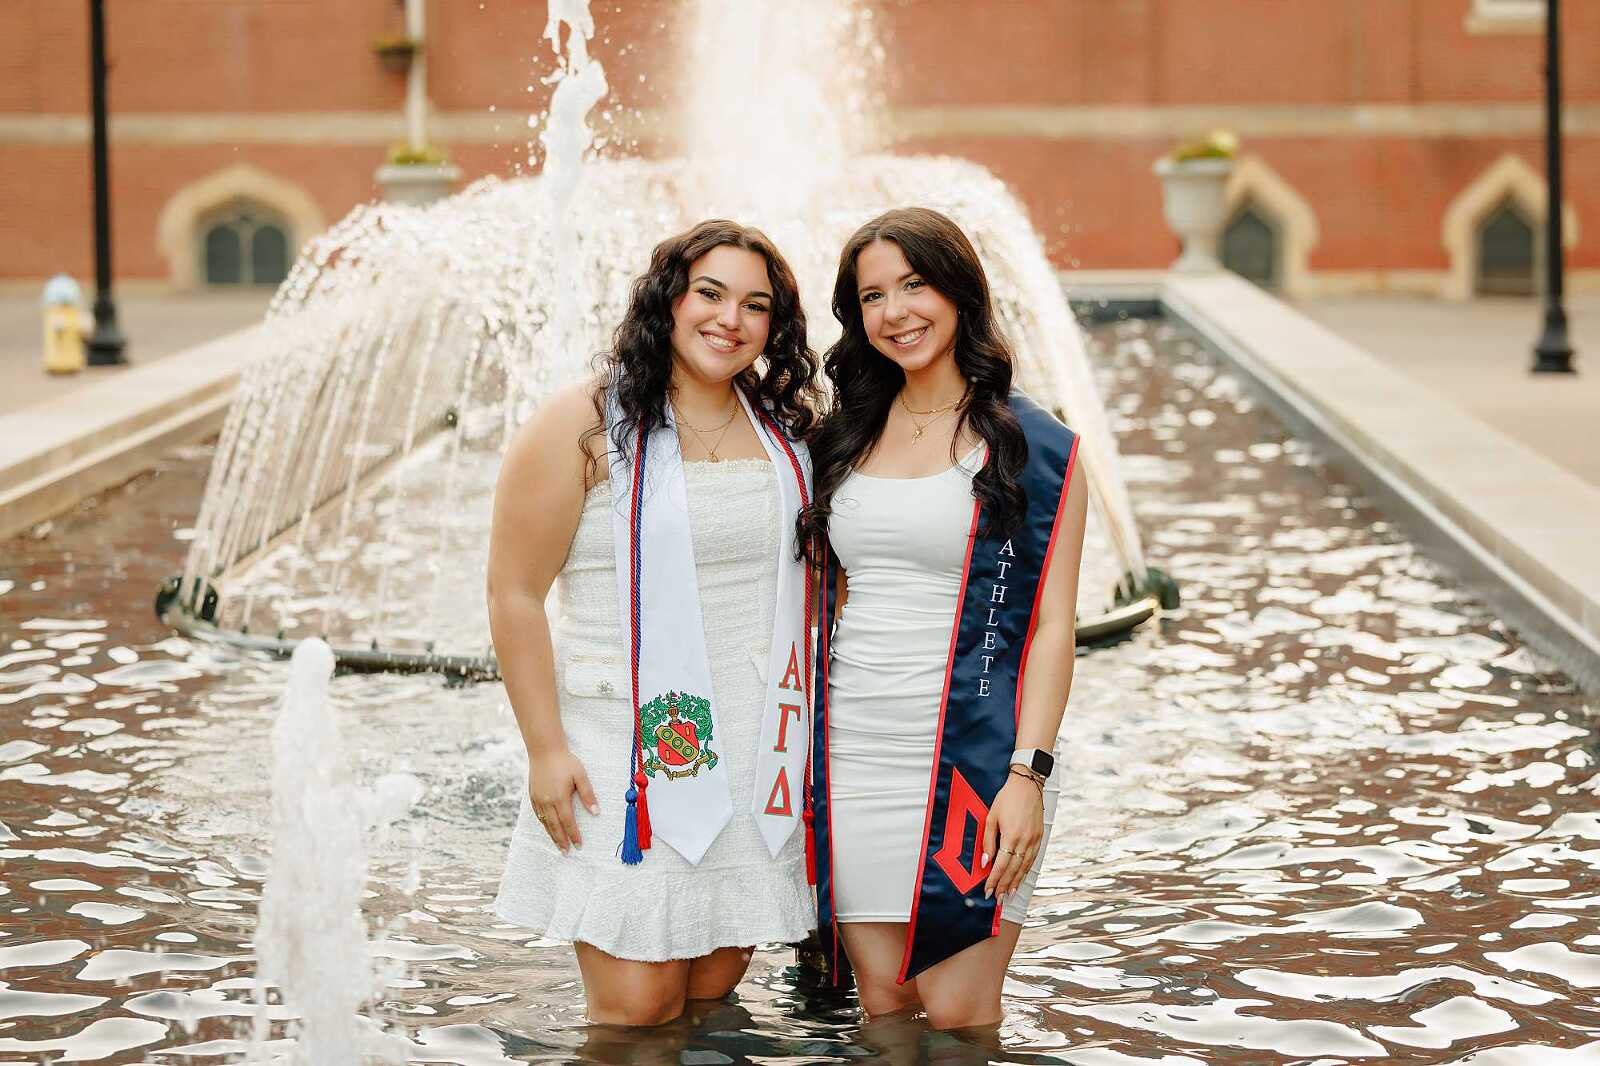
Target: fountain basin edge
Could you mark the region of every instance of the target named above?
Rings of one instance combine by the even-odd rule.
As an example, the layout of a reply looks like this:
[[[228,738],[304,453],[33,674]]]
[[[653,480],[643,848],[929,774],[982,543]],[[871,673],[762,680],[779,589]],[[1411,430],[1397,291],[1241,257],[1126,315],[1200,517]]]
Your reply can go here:
[[[187,599],[181,596],[182,576],[177,574],[163,583],[156,595],[154,608],[157,619],[184,637],[206,641],[246,652],[288,659],[302,640],[278,634],[270,636],[222,628],[214,622],[220,595],[216,587],[202,580]],[[338,669],[349,672],[435,672],[456,685],[500,680],[496,657],[439,654],[427,651],[402,651],[373,646],[331,645]],[[1177,607],[1177,586],[1162,572],[1152,567],[1143,579],[1130,579],[1131,593],[1121,596],[1112,609],[1078,622],[1076,636],[1079,647],[1090,647],[1120,640],[1157,614],[1160,609]]]
[[[1079,317],[1107,319],[1161,315],[1182,323],[1241,379],[1286,426],[1348,476],[1433,557],[1481,594],[1528,642],[1570,674],[1586,692],[1600,692],[1600,561],[1591,548],[1600,538],[1600,490],[1408,378],[1257,286],[1231,274],[1177,276],[1159,271],[1063,272],[1062,282]]]

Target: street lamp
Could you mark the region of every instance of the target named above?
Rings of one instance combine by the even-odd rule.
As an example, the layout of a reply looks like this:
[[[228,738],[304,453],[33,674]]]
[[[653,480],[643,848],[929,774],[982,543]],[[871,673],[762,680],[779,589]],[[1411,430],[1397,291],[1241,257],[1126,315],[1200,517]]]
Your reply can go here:
[[[106,68],[103,0],[90,0],[91,56],[91,89],[93,116],[93,156],[96,254],[96,294],[94,305],[95,330],[87,342],[87,362],[92,365],[115,365],[127,363],[124,353],[126,341],[118,326],[112,291],[112,259],[110,223],[110,201],[106,95]]]
[[[1543,332],[1534,348],[1535,360],[1531,370],[1536,373],[1573,373],[1572,358],[1574,354],[1569,339],[1563,299],[1564,248],[1563,241],[1562,161],[1559,0],[1546,0],[1545,44],[1546,48],[1546,168],[1547,172],[1546,249],[1547,260]]]

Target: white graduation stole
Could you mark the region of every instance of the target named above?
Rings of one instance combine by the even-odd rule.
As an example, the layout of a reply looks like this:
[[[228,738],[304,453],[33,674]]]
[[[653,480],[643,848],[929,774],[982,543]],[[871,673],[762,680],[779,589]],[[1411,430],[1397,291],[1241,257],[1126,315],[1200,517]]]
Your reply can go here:
[[[811,606],[807,564],[796,556],[796,518],[810,498],[811,469],[808,451],[803,443],[788,440],[774,419],[765,410],[755,411],[740,389],[736,390],[776,471],[780,503],[780,530],[773,629],[766,671],[767,686],[762,709],[762,731],[758,750],[756,782],[751,808],[770,853],[775,857],[799,825],[803,810],[811,732],[810,670],[811,652],[809,641]]]
[[[629,809],[622,853],[624,863],[639,862],[657,834],[691,863],[697,863],[732,815],[724,751],[717,735],[718,709],[712,686],[696,577],[683,461],[671,406],[664,411],[665,424],[644,438],[635,437],[631,456],[618,453],[611,430],[621,413],[613,393],[608,393],[606,407],[620,621],[630,647],[630,669],[636,718],[630,763]],[[808,615],[806,566],[794,558],[795,518],[809,496],[810,458],[803,445],[786,439],[767,411],[754,409],[737,387],[734,392],[752,421],[778,476],[781,527],[775,616],[751,809],[774,856],[800,823],[810,733],[806,633]],[[642,469],[634,460],[644,451]]]

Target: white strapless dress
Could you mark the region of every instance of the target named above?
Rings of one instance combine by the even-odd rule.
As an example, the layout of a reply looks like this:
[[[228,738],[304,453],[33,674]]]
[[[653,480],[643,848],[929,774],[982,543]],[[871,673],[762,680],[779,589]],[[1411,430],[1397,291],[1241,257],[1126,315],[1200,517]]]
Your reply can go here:
[[[620,862],[632,728],[627,648],[619,627],[609,485],[599,485],[585,497],[580,523],[557,583],[559,612],[553,637],[561,720],[571,749],[587,769],[600,809],[598,817],[573,804],[584,845],[564,856],[554,847],[524,798],[495,907],[498,916],[560,942],[583,941],[617,957],[644,962],[696,958],[721,947],[800,941],[816,925],[814,893],[806,878],[804,832],[798,829],[775,858],[770,856],[750,809],[776,590],[779,506],[774,468],[766,459],[685,463],[695,566],[717,710],[718,748],[726,758],[734,815],[696,866],[691,864],[658,840],[637,866]]]
[[[829,528],[830,542],[847,574],[848,595],[834,634],[829,676],[829,765],[831,830],[836,912],[840,922],[908,922],[917,883],[939,710],[954,618],[960,594],[973,506],[971,483],[980,456],[976,450],[944,473],[918,478],[879,478],[853,471],[834,493]],[[1041,845],[1039,859],[1002,911],[1004,920],[1023,921],[1045,851]],[[1046,844],[1059,793],[1060,760],[1044,791]]]

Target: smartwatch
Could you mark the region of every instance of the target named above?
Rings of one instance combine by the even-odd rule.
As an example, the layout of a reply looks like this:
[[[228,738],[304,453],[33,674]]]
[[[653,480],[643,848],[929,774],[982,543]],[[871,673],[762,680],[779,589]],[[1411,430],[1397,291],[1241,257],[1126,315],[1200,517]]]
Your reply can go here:
[[[1020,765],[1043,778],[1048,778],[1053,770],[1055,759],[1053,753],[1041,749],[1032,748],[1016,750],[1011,756],[1010,765]]]

